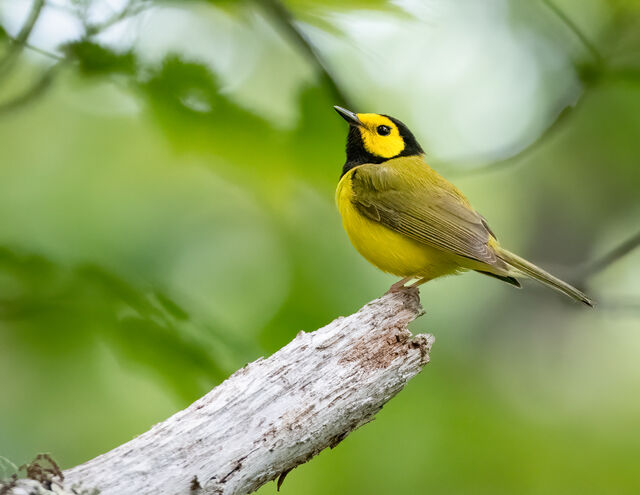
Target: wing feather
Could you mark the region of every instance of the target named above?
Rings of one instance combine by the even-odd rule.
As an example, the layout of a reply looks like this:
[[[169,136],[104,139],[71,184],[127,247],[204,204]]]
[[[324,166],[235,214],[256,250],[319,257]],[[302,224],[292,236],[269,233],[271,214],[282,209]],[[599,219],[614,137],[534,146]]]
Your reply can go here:
[[[423,169],[398,171],[398,166],[382,164],[359,166],[352,174],[353,203],[364,216],[408,237],[436,248],[491,265],[502,265],[489,244],[491,232],[482,216],[474,211],[461,193],[422,162]],[[412,162],[404,164],[410,168],[416,165]],[[436,174],[435,178],[429,174]]]

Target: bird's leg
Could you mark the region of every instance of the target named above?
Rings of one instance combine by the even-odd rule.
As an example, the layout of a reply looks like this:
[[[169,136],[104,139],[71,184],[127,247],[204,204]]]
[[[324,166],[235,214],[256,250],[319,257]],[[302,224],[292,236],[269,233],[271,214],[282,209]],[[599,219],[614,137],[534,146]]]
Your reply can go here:
[[[419,279],[408,287],[412,288],[416,288],[432,279],[431,277],[424,277]]]
[[[406,277],[391,285],[391,286],[387,292],[388,293],[393,293],[398,292],[404,289],[405,288],[405,284],[413,278],[414,277]]]

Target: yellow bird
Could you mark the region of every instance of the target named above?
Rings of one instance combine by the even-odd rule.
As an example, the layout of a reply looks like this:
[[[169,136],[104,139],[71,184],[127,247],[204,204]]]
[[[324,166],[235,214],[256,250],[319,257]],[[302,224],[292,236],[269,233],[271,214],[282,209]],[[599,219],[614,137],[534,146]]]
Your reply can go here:
[[[526,276],[539,281],[589,306],[594,303],[582,292],[522,258],[502,248],[485,219],[473,209],[470,203],[460,191],[426,164],[423,150],[409,129],[400,121],[390,116],[368,113],[357,114],[337,106],[336,110],[350,125],[346,148],[346,159],[336,193],[336,199],[346,232],[356,249],[369,261],[381,270],[404,278],[391,286],[390,292],[400,290],[412,279],[418,279],[410,286],[418,286],[434,278],[471,270],[494,277],[520,288],[517,276]]]

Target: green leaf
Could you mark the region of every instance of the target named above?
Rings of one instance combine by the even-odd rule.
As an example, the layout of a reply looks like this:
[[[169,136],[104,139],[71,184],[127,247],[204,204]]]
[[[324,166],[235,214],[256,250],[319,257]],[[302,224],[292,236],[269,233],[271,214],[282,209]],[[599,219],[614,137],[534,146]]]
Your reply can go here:
[[[184,60],[174,55],[166,58],[163,62],[140,87],[147,96],[156,121],[163,126],[169,139],[179,146],[189,150],[200,149],[215,154],[242,170],[270,176],[291,174],[333,183],[343,161],[342,150],[340,146],[328,150],[324,142],[342,142],[347,134],[344,126],[333,110],[334,99],[328,85],[322,83],[307,87],[301,94],[301,116],[297,127],[291,130],[277,129],[267,121],[242,108],[218,92],[217,82],[209,68],[201,64]],[[327,173],[327,167],[334,163],[335,173]]]
[[[370,10],[381,10],[385,11],[397,9],[397,6],[387,0],[299,0],[287,0],[282,2],[286,6],[301,12],[312,9],[318,10],[320,9],[337,11],[341,11],[363,9]]]
[[[68,57],[79,62],[79,67],[82,72],[88,75],[103,75],[113,73],[132,75],[136,74],[138,65],[136,57],[132,51],[118,53],[110,49],[96,43],[86,40],[72,42],[62,46],[62,50],[66,53]]]
[[[15,341],[22,341],[30,351],[44,355],[55,355],[59,359],[74,352],[84,352],[98,340],[110,342],[114,350],[126,358],[125,362],[146,368],[166,383],[184,400],[193,400],[203,393],[210,385],[222,379],[226,374],[216,363],[210,350],[210,341],[197,338],[209,331],[193,332],[189,327],[189,315],[167,296],[151,295],[97,265],[66,268],[37,255],[22,254],[0,247],[0,320],[5,331],[9,331]]]
[[[165,309],[175,318],[178,320],[188,320],[189,316],[185,310],[161,292],[156,292],[155,295],[158,301],[162,306]]]
[[[208,68],[201,64],[182,60],[178,55],[169,55],[163,61],[159,69],[153,72],[151,76],[142,86],[156,99],[178,111],[194,116],[212,114],[218,99],[218,87],[214,76]]]

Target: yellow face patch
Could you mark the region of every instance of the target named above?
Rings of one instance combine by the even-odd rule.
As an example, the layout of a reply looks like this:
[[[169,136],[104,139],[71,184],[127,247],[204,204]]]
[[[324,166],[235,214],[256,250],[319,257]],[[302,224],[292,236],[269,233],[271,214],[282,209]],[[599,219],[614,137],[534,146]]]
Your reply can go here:
[[[363,126],[359,128],[364,146],[367,152],[383,158],[392,158],[398,155],[404,150],[405,146],[404,140],[395,124],[388,118],[382,115],[367,113],[356,114]]]

